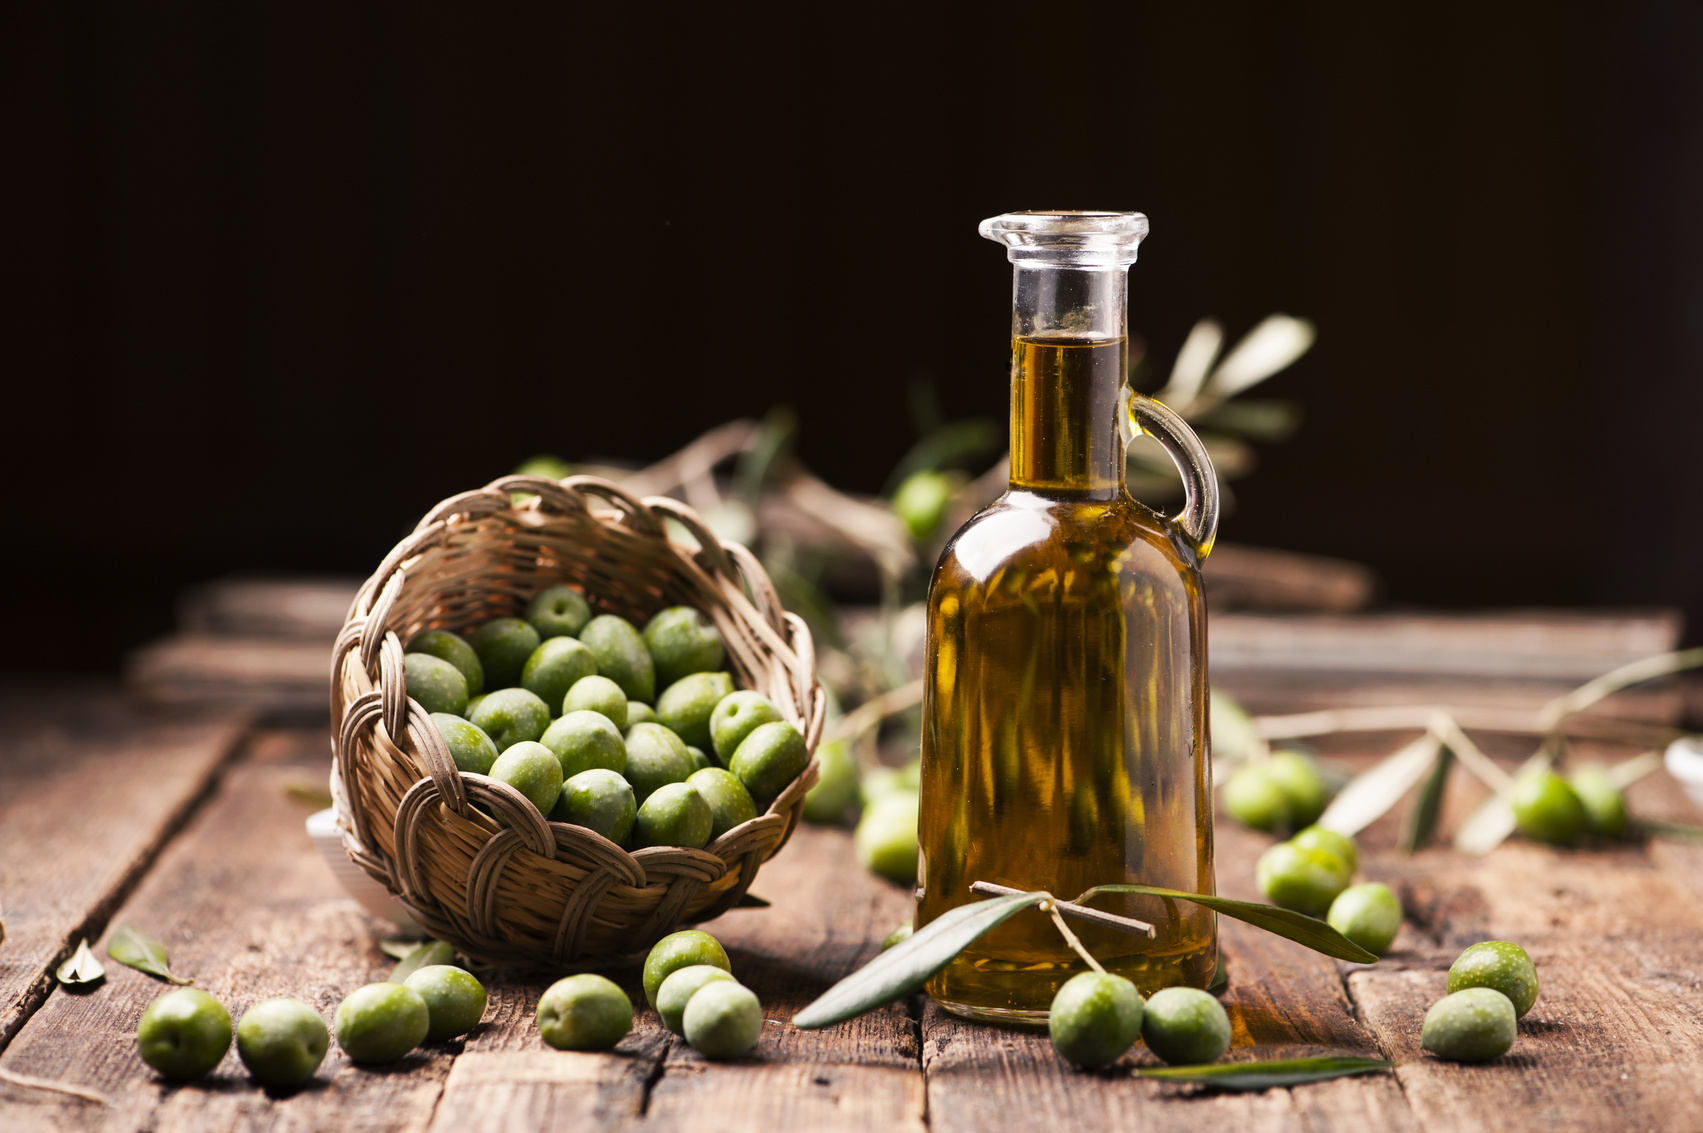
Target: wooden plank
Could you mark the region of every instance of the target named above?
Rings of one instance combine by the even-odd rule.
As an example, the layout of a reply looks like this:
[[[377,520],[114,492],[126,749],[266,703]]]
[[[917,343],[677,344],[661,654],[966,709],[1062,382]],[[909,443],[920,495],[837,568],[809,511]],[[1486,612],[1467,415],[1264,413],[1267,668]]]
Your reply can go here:
[[[225,1004],[234,1018],[259,999],[285,995],[300,998],[330,1017],[337,1003],[356,986],[383,978],[390,965],[373,941],[386,930],[346,896],[312,848],[303,826],[308,809],[285,798],[286,785],[323,780],[327,766],[326,734],[317,730],[257,743],[254,759],[233,766],[208,804],[161,856],[157,865],[113,920],[133,923],[159,937],[171,950],[174,967]],[[394,1066],[373,1070],[354,1068],[334,1045],[312,1086],[294,1093],[271,1097],[248,1078],[233,1050],[208,1079],[194,1085],[167,1087],[137,1057],[133,1035],[140,1013],[167,986],[108,960],[105,985],[85,995],[54,994],[22,1030],[0,1060],[8,1071],[92,1088],[113,1100],[113,1108],[0,1083],[0,1126],[12,1131],[83,1129],[226,1130],[256,1126],[279,1130],[420,1130],[426,1127],[458,1043],[422,1049]]]
[[[773,908],[736,910],[704,926],[727,947],[735,974],[762,999],[768,1025],[755,1053],[739,1063],[708,1063],[665,1029],[644,1004],[637,966],[610,969],[639,1007],[633,1034],[610,1056],[548,1051],[537,1035],[533,1013],[546,980],[493,981],[494,1009],[484,1029],[469,1040],[437,1108],[433,1130],[494,1129],[521,1131],[580,1127],[593,1116],[603,1125],[701,1129],[918,1127],[922,1121],[922,1083],[914,1028],[902,1008],[887,1009],[820,1032],[798,1032],[785,1024],[797,1010],[878,951],[880,940],[912,910],[907,891],[873,878],[855,864],[847,831],[801,827],[780,856],[765,866],[754,888],[776,899]]]
[[[956,1020],[928,1003],[922,1021],[931,1128],[943,1133],[1042,1123],[1055,1130],[1234,1128],[1245,1132],[1270,1129],[1414,1130],[1418,1128],[1394,1079],[1387,1075],[1243,1095],[1193,1096],[1195,1090],[1127,1078],[1128,1067],[1158,1063],[1140,1044],[1113,1069],[1092,1075],[1070,1069],[1057,1055],[1044,1033],[999,1030]],[[1223,1001],[1233,1024],[1231,1061],[1336,1054],[1380,1057],[1379,1045],[1353,1015],[1337,963],[1294,944],[1221,917],[1220,923],[1231,982]],[[1256,899],[1252,865],[1269,840],[1229,824],[1219,823],[1217,854],[1220,893],[1243,899]]]
[[[323,717],[329,708],[329,646],[323,642],[179,635],[154,642],[132,653],[126,662],[125,681],[130,694],[143,704],[156,709],[181,712],[241,708],[283,717]]]
[[[1445,850],[1428,851],[1402,862],[1386,858],[1366,872],[1400,885],[1421,944],[1347,978],[1355,1004],[1382,1046],[1400,1063],[1399,1077],[1409,1103],[1426,1130],[1695,1129],[1703,1095],[1703,907],[1637,846],[1557,851],[1515,839],[1483,859],[1466,859]],[[1538,966],[1543,990],[1509,1055],[1480,1067],[1445,1063],[1422,1053],[1418,1036],[1425,1011],[1446,992],[1446,969],[1461,947],[1482,939],[1511,939],[1526,948]]]
[[[114,909],[204,793],[245,730],[241,720],[177,724],[146,720],[127,707],[112,684],[75,686],[10,686],[0,697],[0,895],[4,895],[5,945],[0,951],[0,1050],[53,990],[52,968],[84,937],[97,937]]]

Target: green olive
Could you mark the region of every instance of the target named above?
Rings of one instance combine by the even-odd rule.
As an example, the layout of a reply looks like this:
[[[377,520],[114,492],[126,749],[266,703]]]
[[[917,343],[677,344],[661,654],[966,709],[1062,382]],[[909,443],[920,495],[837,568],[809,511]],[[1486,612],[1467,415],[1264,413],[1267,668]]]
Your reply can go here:
[[[359,1063],[383,1063],[398,1060],[424,1041],[430,1028],[429,1009],[419,993],[401,984],[375,983],[358,988],[339,1004],[334,1017],[334,1031],[339,1044],[352,1061]]]
[[[1302,828],[1314,823],[1325,809],[1328,799],[1325,784],[1312,760],[1305,755],[1294,751],[1277,751],[1265,763],[1266,771],[1288,798],[1290,824],[1291,828]]]
[[[1174,1065],[1202,1065],[1214,1062],[1229,1048],[1232,1032],[1226,1012],[1216,998],[1202,990],[1184,987],[1168,987],[1155,992],[1146,1002],[1140,1025],[1142,1035],[1150,1051],[1164,1062]]]
[[[782,721],[763,724],[752,730],[738,746],[728,764],[728,769],[735,774],[758,803],[766,804],[777,796],[803,772],[810,759],[810,753],[804,738],[792,724]]]
[[[662,610],[650,619],[641,636],[655,667],[656,687],[665,689],[688,675],[718,669],[725,659],[725,648],[721,635],[709,617],[694,608],[679,606]]]
[[[591,711],[600,713],[608,718],[618,730],[623,731],[633,722],[628,719],[628,700],[620,687],[607,677],[594,675],[582,678],[569,689],[561,705],[561,713],[565,716],[575,711]]]
[[[490,777],[504,782],[520,791],[542,815],[547,815],[555,805],[563,787],[560,761],[550,749],[537,742],[528,741],[514,745],[503,752],[491,767]]]
[[[137,1026],[137,1046],[141,1059],[167,1079],[187,1080],[203,1076],[222,1060],[232,1041],[232,1024],[227,1009],[213,997],[200,989],[178,988],[156,997],[143,1013]]]
[[[1210,690],[1210,734],[1213,759],[1236,764],[1246,759],[1259,738],[1249,715],[1235,699],[1217,687]]]
[[[1441,1058],[1456,1061],[1477,1062],[1497,1058],[1511,1047],[1517,1034],[1515,1007],[1504,994],[1487,987],[1470,987],[1450,994],[1429,1008],[1422,1025],[1422,1048]]]
[[[1335,831],[1318,825],[1312,825],[1300,830],[1289,841],[1300,848],[1320,850],[1335,856],[1344,863],[1347,872],[1351,877],[1358,867],[1358,850],[1354,840]]]
[[[757,811],[752,798],[738,778],[727,770],[717,767],[706,767],[693,772],[685,782],[696,789],[711,807],[713,818],[710,841],[714,841],[733,828],[756,817]]]
[[[428,965],[418,969],[404,981],[404,985],[419,994],[428,1007],[429,1025],[425,1041],[439,1042],[467,1033],[482,1020],[487,1001],[486,989],[477,979],[463,969],[449,965]]]
[[[714,822],[714,813],[709,803],[690,783],[678,782],[663,785],[650,794],[638,808],[633,837],[634,847],[673,846],[700,849],[709,842]]]
[[[484,680],[483,667],[475,650],[465,639],[454,633],[439,630],[425,632],[414,638],[407,647],[408,653],[423,653],[433,655],[451,663],[462,673],[470,696],[483,692]]]
[[[701,930],[681,930],[663,937],[650,949],[643,967],[643,983],[647,1002],[654,1008],[657,1004],[657,995],[662,981],[678,969],[694,965],[705,964],[731,971],[731,966],[726,953],[721,944],[710,934]]]
[[[429,713],[443,713],[459,715],[466,710],[468,691],[464,676],[456,666],[438,657],[423,653],[408,653],[404,658],[407,695],[418,703]]]
[[[1266,850],[1257,863],[1256,874],[1261,892],[1275,905],[1316,917],[1325,915],[1334,899],[1347,887],[1350,879],[1345,863],[1334,855],[1319,850],[1302,848],[1289,843],[1279,843]]]
[[[1402,914],[1399,902],[1387,887],[1378,883],[1364,883],[1344,889],[1331,903],[1326,919],[1329,924],[1346,938],[1375,955],[1382,955],[1391,945],[1401,926]]]
[[[658,722],[657,714],[650,705],[641,701],[629,700],[627,706],[627,731],[638,724]]]
[[[1096,972],[1081,972],[1065,982],[1052,1000],[1048,1018],[1049,1034],[1054,1047],[1066,1061],[1085,1069],[1098,1069],[1115,1061],[1127,1051],[1141,1034],[1144,1007],[1142,998],[1132,981],[1120,976]]]
[[[656,677],[654,664],[639,632],[631,623],[616,615],[604,615],[590,619],[578,637],[590,650],[596,661],[596,672],[615,681],[630,699],[648,703],[653,701],[656,689]]]
[[[471,635],[470,642],[480,660],[483,670],[485,688],[492,691],[518,685],[523,666],[541,642],[538,633],[530,624],[518,618],[503,617],[484,624]]]
[[[459,770],[481,774],[488,774],[499,753],[494,743],[481,729],[462,717],[444,713],[433,713],[430,718],[444,740]]]
[[[715,981],[733,981],[732,975],[724,969],[711,965],[693,965],[673,971],[660,985],[657,995],[657,1011],[666,1028],[675,1033],[683,1033],[683,1015],[692,996],[706,984]]]
[[[1525,1015],[1536,1002],[1539,992],[1539,979],[1534,964],[1525,950],[1518,945],[1508,941],[1487,941],[1475,944],[1464,950],[1451,965],[1448,975],[1448,991],[1452,993],[1471,987],[1486,987],[1501,993],[1512,1003],[1517,1017]]]
[[[1626,830],[1628,819],[1623,794],[1605,769],[1598,765],[1583,765],[1567,776],[1586,813],[1587,827],[1592,833],[1607,837],[1620,837]]]
[[[563,784],[561,795],[550,815],[551,819],[591,829],[618,845],[625,846],[636,822],[637,804],[631,787],[621,775],[606,769],[593,769],[575,775]]]
[[[471,713],[469,720],[486,734],[502,752],[516,743],[539,740],[550,724],[550,709],[532,692],[519,688],[504,688],[485,695],[478,706]]]
[[[806,793],[802,817],[813,824],[832,825],[842,821],[858,790],[857,764],[847,744],[837,741],[820,744],[816,753],[819,775],[818,782]]]
[[[951,479],[937,470],[923,469],[910,474],[895,491],[891,505],[894,512],[905,525],[913,539],[921,541],[929,539],[939,527],[950,504],[953,492]]]
[[[549,707],[561,707],[569,690],[581,679],[597,674],[597,666],[590,649],[573,637],[553,637],[541,643],[528,658],[523,668],[520,681],[521,686],[532,692]]]
[[[694,672],[669,685],[658,698],[655,708],[658,721],[677,733],[688,745],[704,748],[712,747],[710,720],[716,705],[734,691],[731,675],[725,672]]]
[[[572,777],[584,771],[599,768],[622,774],[626,771],[628,759],[625,741],[613,722],[605,714],[588,710],[575,710],[567,713],[552,723],[539,741],[559,757],[563,779]]]
[[[691,760],[685,744],[670,730],[660,724],[641,723],[630,726],[626,734],[627,767],[624,775],[632,786],[641,807],[654,791],[669,783],[683,783],[693,771]]]
[[[910,938],[914,932],[913,921],[907,921],[894,928],[884,939],[880,948],[884,951]]]
[[[1510,802],[1514,811],[1518,830],[1527,837],[1547,843],[1563,844],[1571,841],[1587,827],[1588,817],[1583,803],[1573,787],[1562,777],[1550,770],[1537,770],[1522,774],[1516,778]]]
[[[622,989],[604,976],[588,973],[562,978],[545,991],[536,1010],[536,1022],[543,1040],[552,1047],[565,1050],[600,1051],[612,1049],[631,1031],[633,1016],[632,1002]]]
[[[274,998],[257,1003],[244,1013],[236,1029],[236,1041],[240,1059],[255,1079],[265,1085],[283,1088],[297,1086],[312,1078],[328,1050],[330,1033],[323,1018],[308,1004],[294,998]]]
[[[590,619],[590,609],[585,599],[578,591],[566,586],[553,586],[538,593],[528,606],[527,619],[542,640],[565,636],[572,637],[579,633]]]
[[[735,981],[711,981],[691,996],[682,1016],[682,1030],[689,1044],[700,1053],[715,1060],[739,1057],[754,1047],[761,1035],[763,1024],[762,1008],[755,994]]]
[[[1289,796],[1269,773],[1263,763],[1246,765],[1237,770],[1226,782],[1223,789],[1223,801],[1226,811],[1239,822],[1255,830],[1268,831],[1291,827]]]
[[[914,884],[917,876],[919,799],[915,793],[898,791],[882,797],[868,807],[859,821],[854,837],[854,847],[860,863],[878,875],[903,884]]]
[[[710,727],[715,754],[724,765],[728,764],[739,746],[758,726],[784,719],[779,710],[766,696],[751,690],[739,690],[730,694],[717,703],[711,716]]]
[[[686,749],[694,772],[719,766],[702,750],[696,746],[688,745]]]

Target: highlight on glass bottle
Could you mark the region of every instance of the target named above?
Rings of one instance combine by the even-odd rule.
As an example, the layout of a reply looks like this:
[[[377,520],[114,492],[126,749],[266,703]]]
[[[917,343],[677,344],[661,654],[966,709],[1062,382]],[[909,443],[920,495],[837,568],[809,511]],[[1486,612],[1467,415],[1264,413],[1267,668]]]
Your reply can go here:
[[[1180,417],[1127,389],[1127,271],[1149,226],[1138,212],[1011,213],[982,222],[981,234],[1004,245],[1013,267],[1010,488],[952,537],[930,583],[924,715],[918,926],[978,897],[969,888],[978,881],[1072,898],[1095,886],[1123,882],[1213,893],[1211,786],[1208,760],[1205,614],[1198,565],[1211,546],[1217,513],[1216,486],[1205,451]],[[974,944],[927,986],[946,1009],[974,1018],[1042,1022],[1058,986],[1085,967],[1044,916],[1018,915]],[[1154,939],[1090,925],[1077,927],[1082,942],[1107,970],[1130,977],[1145,994],[1170,985],[1207,986],[1218,958],[1214,916],[1196,906],[1125,894],[1099,894],[1088,905],[1155,925]],[[1188,488],[1187,503],[1177,517],[1161,516],[1128,496],[1123,477],[1125,448],[1137,429],[1154,434],[1173,456]]]

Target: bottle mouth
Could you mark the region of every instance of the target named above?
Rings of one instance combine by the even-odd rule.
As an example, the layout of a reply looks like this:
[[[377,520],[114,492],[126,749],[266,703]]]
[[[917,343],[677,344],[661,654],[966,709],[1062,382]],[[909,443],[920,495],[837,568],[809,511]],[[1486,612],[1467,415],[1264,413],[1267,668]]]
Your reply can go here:
[[[1005,245],[1010,262],[1027,266],[1086,268],[1124,268],[1136,261],[1139,243],[1149,234],[1149,219],[1142,213],[1086,210],[1038,210],[1007,213],[982,221],[977,230],[983,237]]]

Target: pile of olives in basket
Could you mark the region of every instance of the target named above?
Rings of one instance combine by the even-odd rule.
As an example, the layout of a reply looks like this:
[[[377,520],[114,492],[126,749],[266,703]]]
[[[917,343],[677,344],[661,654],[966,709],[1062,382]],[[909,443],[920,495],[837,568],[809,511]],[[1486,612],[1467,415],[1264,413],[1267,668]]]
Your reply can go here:
[[[423,633],[408,644],[405,662],[408,695],[429,712],[460,770],[490,776],[515,788],[546,818],[592,830],[625,849],[665,846],[702,848],[756,815],[802,772],[811,758],[804,738],[769,699],[754,691],[734,689],[720,634],[703,612],[684,606],[663,609],[641,629],[617,615],[593,616],[585,598],[573,588],[557,585],[534,597],[524,618],[502,617],[483,624],[467,638],[440,629]]]

